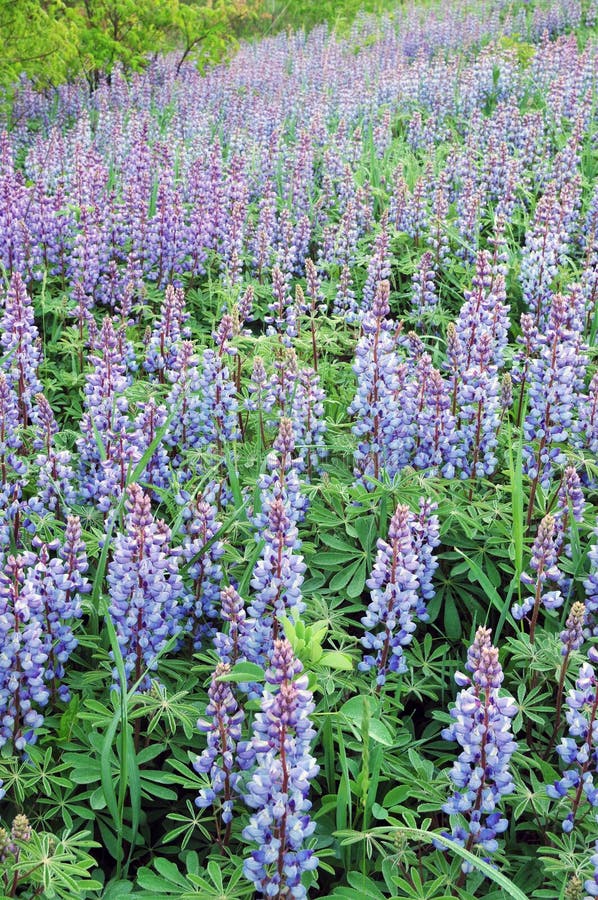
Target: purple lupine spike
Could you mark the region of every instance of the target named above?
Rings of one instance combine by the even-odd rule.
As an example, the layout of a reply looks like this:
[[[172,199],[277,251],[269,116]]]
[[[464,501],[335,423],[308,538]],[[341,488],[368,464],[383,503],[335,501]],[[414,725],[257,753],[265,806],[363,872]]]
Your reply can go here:
[[[296,388],[293,395],[290,413],[297,444],[299,456],[304,463],[308,477],[320,470],[320,462],[327,454],[324,438],[326,427],[324,416],[324,407],[325,393],[320,384],[320,376],[311,368],[302,368],[299,372]]]
[[[421,576],[429,586],[432,571],[431,554],[419,556],[418,551],[427,542],[423,536],[422,522],[413,515],[407,506],[399,505],[391,520],[387,541],[379,539],[377,544],[378,552],[372,573],[367,582],[372,598],[362,622],[367,631],[360,641],[366,650],[376,651],[365,656],[359,666],[362,671],[376,670],[376,682],[379,688],[386,683],[389,672],[400,674],[407,671],[403,648],[411,642],[416,626],[415,617],[426,619],[425,605],[421,598]],[[433,523],[430,540],[434,542]]]
[[[503,675],[496,648],[491,645],[489,629],[480,628],[468,653],[467,667],[471,673],[471,678],[458,672],[456,682],[462,688],[450,713],[452,724],[441,732],[445,740],[458,742],[462,750],[449,775],[456,790],[452,796],[443,806],[443,811],[452,816],[459,816],[458,822],[446,836],[469,851],[479,846],[487,856],[498,850],[497,836],[506,830],[508,822],[498,809],[503,797],[513,792],[515,786],[508,766],[517,745],[512,736],[511,721],[518,711],[513,698],[499,696]],[[472,870],[471,864],[464,862],[461,867],[465,873]]]
[[[115,536],[112,560],[109,564],[107,578],[110,598],[109,611],[113,621],[123,661],[128,687],[137,684],[137,690],[146,690],[150,685],[150,672],[156,669],[159,655],[171,637],[181,633],[185,626],[185,605],[181,602],[184,590],[179,571],[179,557],[170,545],[170,531],[163,521],[153,522],[150,499],[137,484],[131,484],[127,490],[125,531]],[[114,680],[118,681],[118,671],[114,668]]]
[[[530,625],[530,643],[534,642],[535,632],[541,604],[550,611],[559,608],[562,604],[564,599],[560,590],[545,591],[545,585],[547,581],[553,581],[557,585],[561,582],[562,574],[557,565],[558,557],[556,542],[556,524],[553,516],[547,515],[542,520],[539,526],[537,535],[532,547],[530,563],[530,568],[536,573],[535,578],[527,573],[522,573],[521,580],[524,584],[533,586],[534,590],[521,604],[517,603],[512,606],[513,617],[517,620],[528,618],[531,612]]]
[[[566,543],[571,537],[573,522],[580,524],[583,520],[585,501],[580,477],[574,466],[568,466],[565,471],[557,495],[557,500],[554,514],[556,529],[556,543],[558,551],[565,552],[567,556],[571,556],[571,543]]]
[[[144,367],[149,372],[158,372],[160,379],[164,381],[164,371],[172,368],[175,362],[178,344],[183,338],[188,339],[190,335],[190,329],[185,324],[189,318],[189,314],[186,310],[184,293],[182,289],[169,284],[166,289],[161,311],[160,319],[155,324],[146,352]]]
[[[185,536],[181,554],[187,563],[187,573],[191,583],[191,596],[190,627],[194,648],[199,650],[206,640],[213,635],[217,616],[217,602],[220,595],[220,585],[223,575],[222,568],[219,562],[224,552],[224,546],[221,540],[214,540],[221,526],[217,519],[217,510],[199,493],[184,511],[185,521],[183,528]]]
[[[588,557],[590,564],[590,570],[587,578],[584,582],[584,587],[586,595],[587,625],[586,633],[588,637],[594,636],[598,636],[598,540],[591,547],[588,553]],[[594,536],[598,538],[598,526],[594,531]]]
[[[432,367],[429,355],[424,353],[415,365],[413,385],[415,440],[413,451],[413,465],[426,471],[432,475],[440,472],[447,478],[453,477],[458,463],[457,438],[455,427],[455,418],[450,410],[451,402],[448,386],[438,371]]]
[[[411,302],[413,314],[420,322],[431,311],[438,305],[438,297],[435,286],[436,273],[433,262],[433,255],[430,251],[426,251],[422,255],[412,280],[412,293]]]
[[[33,307],[24,281],[19,273],[15,271],[3,301],[4,311],[1,324],[0,344],[4,353],[3,367],[7,375],[10,384],[17,394],[22,422],[26,425],[32,412],[34,395],[42,391],[42,386],[38,376],[38,370],[41,360],[39,333],[35,324]]]
[[[254,524],[259,533],[268,526],[270,510],[274,500],[279,498],[283,501],[287,515],[295,525],[304,519],[308,503],[307,497],[302,494],[299,472],[304,466],[301,456],[295,456],[295,436],[293,422],[290,418],[282,417],[279,423],[279,430],[273,445],[273,450],[267,457],[266,464],[268,471],[260,475],[257,483],[260,493],[261,512],[254,516]]]
[[[236,386],[226,363],[226,357],[229,353],[227,342],[232,335],[232,318],[224,317],[215,336],[218,350],[207,349],[203,351],[202,360],[203,365],[199,377],[198,386],[201,393],[200,404],[196,407],[198,444],[207,451],[215,455],[220,463],[222,459],[222,449],[228,443],[239,439],[238,417],[238,403],[236,395]]]
[[[356,321],[358,308],[356,302],[351,270],[348,265],[343,265],[340,275],[338,287],[334,302],[333,310],[334,314],[345,318],[349,322]]]
[[[172,464],[179,468],[183,461],[183,455],[186,450],[195,449],[202,445],[201,395],[202,383],[198,363],[193,344],[188,341],[182,341],[172,368],[168,373],[168,378],[173,383],[166,402],[167,409],[176,409],[176,413],[169,426],[165,441],[171,449]]]
[[[593,646],[588,653],[590,662],[582,662],[574,688],[570,691],[566,701],[567,708],[568,737],[563,737],[556,749],[564,764],[568,767],[563,773],[561,779],[546,788],[548,796],[559,801],[567,801],[569,809],[562,823],[562,829],[567,834],[572,832],[579,814],[580,807],[585,799],[594,816],[598,816],[598,789],[596,782],[598,771],[598,681],[594,667],[598,661],[598,653]]]
[[[279,266],[274,266],[272,273],[272,288],[273,300],[268,306],[270,313],[265,319],[268,324],[268,334],[278,334],[285,346],[290,346],[293,338],[297,336],[297,323],[296,308],[288,285],[288,281]]]
[[[226,846],[230,835],[230,826],[233,816],[233,806],[235,798],[240,792],[241,771],[236,761],[236,748],[241,739],[244,714],[237,701],[229,684],[218,679],[230,672],[230,666],[225,663],[219,663],[214,671],[208,691],[208,702],[205,713],[206,718],[199,719],[197,723],[198,730],[207,735],[207,747],[196,758],[192,766],[197,773],[210,775],[210,786],[201,790],[194,803],[200,808],[216,807],[216,823],[217,839],[220,844]]]
[[[367,310],[371,308],[381,282],[388,282],[391,272],[390,242],[388,228],[388,215],[386,211],[382,216],[380,222],[380,230],[376,238],[368,266],[368,271],[362,297],[362,309]]]
[[[306,675],[302,674],[302,666],[294,657],[290,643],[285,639],[275,641],[266,680],[273,688],[262,695],[260,712],[255,717],[253,739],[241,751],[246,757],[245,767],[255,761],[255,767],[245,789],[244,801],[254,811],[243,831],[243,838],[258,848],[251,851],[244,864],[244,876],[254,884],[258,896],[271,897],[306,898],[306,892],[301,883],[302,874],[317,868],[318,860],[305,843],[315,830],[315,824],[308,815],[311,804],[308,798],[310,783],[320,769],[309,751],[315,734],[309,717],[314,706]]]
[[[219,657],[223,662],[232,665],[241,660],[248,659],[254,661],[251,656],[251,646],[250,635],[254,624],[246,617],[244,601],[232,585],[224,588],[220,591],[220,614],[222,619],[228,623],[228,633],[217,632],[214,637],[214,645]]]
[[[107,511],[113,498],[119,496],[124,488],[127,472],[131,463],[138,458],[137,450],[128,440],[129,419],[127,414],[128,408],[125,392],[128,385],[127,368],[122,356],[117,333],[111,318],[107,315],[103,321],[96,348],[89,358],[93,368],[86,376],[84,411],[81,423],[81,436],[77,441],[80,463],[80,493],[84,500],[94,500],[103,511]],[[98,445],[99,441],[103,446],[103,452]]]
[[[71,508],[76,501],[75,474],[71,464],[71,453],[67,450],[57,451],[53,438],[58,431],[58,426],[49,402],[41,392],[35,396],[36,403],[31,418],[36,428],[36,436],[33,441],[33,448],[38,451],[35,462],[38,469],[38,487],[37,498],[44,509],[54,512]]]
[[[300,591],[306,566],[301,555],[296,552],[300,546],[295,519],[290,516],[284,497],[277,496],[269,504],[267,524],[261,533],[264,546],[250,582],[255,594],[247,610],[255,621],[255,626],[251,634],[251,656],[259,661],[267,658],[274,640],[278,638],[281,631],[281,617],[285,616],[295,622],[305,608]]]
[[[495,452],[498,443],[497,436],[500,420],[500,385],[493,359],[494,344],[491,334],[485,330],[477,339],[477,351],[470,367],[462,372],[458,392],[459,440],[461,477],[477,478],[481,475],[489,475],[493,473],[497,463]]]
[[[598,455],[598,372],[596,372],[591,379],[587,394],[581,393],[578,400],[578,418],[573,427],[576,434],[575,443],[592,456]]]
[[[84,545],[81,539],[81,526],[79,518],[69,516],[63,545],[59,549],[58,556],[50,558],[50,545],[41,544],[36,560],[28,567],[21,593],[32,610],[39,610],[39,618],[47,645],[47,659],[43,677],[51,686],[52,697],[57,697],[66,702],[70,696],[67,686],[60,683],[65,676],[65,665],[78,643],[73,631],[74,621],[82,616],[81,595],[90,589],[85,574],[87,570],[87,558]]]
[[[28,553],[20,556],[9,556],[0,572],[0,746],[11,740],[16,751],[23,751],[27,744],[35,743],[37,730],[43,723],[43,716],[39,710],[48,704],[49,693],[44,676],[49,647],[48,637],[43,630],[41,622],[42,610],[39,596],[24,594],[25,568],[35,560],[35,554]]]
[[[583,628],[586,617],[586,605],[580,602],[575,602],[572,606],[564,628],[559,637],[562,645],[561,654],[566,657],[574,650],[579,649],[584,641],[584,632]]]
[[[590,862],[594,868],[593,876],[589,879],[585,880],[584,885],[586,892],[592,897],[598,897],[598,841],[595,842],[593,855],[590,858]],[[595,26],[598,17],[598,2],[592,11],[593,19],[587,23]],[[589,20],[590,14],[589,10],[586,15]],[[580,892],[581,890],[581,880],[579,884]]]
[[[555,183],[552,182],[538,202],[533,220],[526,234],[525,245],[522,255],[520,278],[524,297],[534,318],[537,327],[546,321],[551,295],[551,286],[558,269],[558,258],[561,248],[559,231],[557,227],[560,212]]]
[[[528,400],[528,409],[524,424],[525,443],[523,449],[524,470],[531,480],[528,525],[532,515],[538,483],[545,489],[549,488],[555,466],[567,462],[562,446],[572,429],[573,417],[582,387],[586,364],[586,356],[580,333],[569,327],[568,302],[563,295],[555,295],[552,302],[549,326],[543,338],[537,337],[537,356],[530,362],[527,377],[529,385]]]
[[[145,455],[158,435],[159,430],[165,426],[168,418],[166,407],[162,405],[158,405],[153,397],[150,397],[135,419],[131,442],[137,447],[140,459]],[[148,487],[161,488],[167,488],[170,482],[169,456],[165,445],[160,440],[139,476]]]
[[[400,370],[397,349],[397,332],[393,322],[386,318],[389,311],[389,282],[381,281],[370,311],[365,313],[362,322],[362,335],[357,346],[353,368],[357,378],[356,395],[349,408],[349,414],[356,416],[357,420],[352,430],[359,440],[355,456],[355,475],[367,484],[368,477],[378,480],[384,470],[392,477],[407,462],[413,442],[409,399],[404,391],[404,371]]]
[[[18,491],[23,477],[27,468],[14,451],[18,450],[22,444],[21,434],[22,430],[17,396],[11,387],[5,374],[0,372],[0,497],[4,505],[8,498],[15,490],[14,480]]]

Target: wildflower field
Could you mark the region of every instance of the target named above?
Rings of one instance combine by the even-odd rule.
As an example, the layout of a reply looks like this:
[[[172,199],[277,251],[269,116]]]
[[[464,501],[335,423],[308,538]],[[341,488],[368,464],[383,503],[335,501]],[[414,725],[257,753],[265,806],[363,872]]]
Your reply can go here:
[[[257,898],[575,900],[598,896],[598,378],[596,344],[598,325],[598,3],[594,0],[456,0],[450,3],[400,6],[386,18],[358,17],[350,29],[280,34],[242,45],[232,59],[200,74],[191,62],[156,56],[142,72],[125,74],[118,66],[91,86],[84,78],[40,91],[23,75],[0,117],[0,898],[229,900]]]

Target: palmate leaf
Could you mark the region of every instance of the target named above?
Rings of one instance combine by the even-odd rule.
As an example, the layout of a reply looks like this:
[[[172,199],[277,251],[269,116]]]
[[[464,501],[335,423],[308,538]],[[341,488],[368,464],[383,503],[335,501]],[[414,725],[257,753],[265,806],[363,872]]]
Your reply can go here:
[[[365,832],[349,831],[339,831],[334,834],[341,839],[341,844],[348,845],[365,841],[391,841],[396,838],[402,837],[427,844],[442,844],[449,850],[506,891],[506,895],[513,900],[529,900],[528,896],[510,879],[499,870],[487,863],[479,857],[457,844],[449,838],[440,833],[427,831],[419,828],[400,826],[372,828]]]

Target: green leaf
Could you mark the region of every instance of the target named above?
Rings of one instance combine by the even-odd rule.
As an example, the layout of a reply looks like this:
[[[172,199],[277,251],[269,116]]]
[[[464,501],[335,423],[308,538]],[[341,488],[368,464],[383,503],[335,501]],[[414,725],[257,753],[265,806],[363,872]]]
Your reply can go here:
[[[353,667],[353,660],[349,655],[339,651],[325,651],[320,658],[319,663],[335,670],[352,671]]]
[[[218,680],[224,682],[244,683],[251,682],[260,682],[264,681],[265,675],[264,669],[256,664],[246,661],[235,664],[230,673],[220,676]]]

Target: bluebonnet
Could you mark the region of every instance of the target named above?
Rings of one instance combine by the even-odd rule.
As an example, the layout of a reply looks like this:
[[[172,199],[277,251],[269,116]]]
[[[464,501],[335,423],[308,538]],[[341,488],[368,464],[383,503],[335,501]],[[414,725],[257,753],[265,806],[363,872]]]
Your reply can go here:
[[[224,663],[219,663],[214,671],[208,691],[208,702],[205,713],[205,718],[198,719],[197,726],[198,730],[207,735],[207,747],[196,758],[192,766],[198,773],[210,775],[210,786],[200,790],[195,802],[199,809],[217,805],[218,811],[216,820],[218,840],[226,845],[230,832],[230,825],[233,815],[233,805],[235,796],[239,794],[241,773],[236,757],[236,748],[241,739],[244,714],[237,701],[229,683],[218,680],[230,672],[230,666]]]
[[[407,391],[401,393],[399,402],[405,416],[412,411],[414,429],[413,466],[424,469],[431,475],[439,473],[448,478],[453,477],[459,461],[460,452],[457,443],[456,421],[451,409],[451,398],[448,385],[444,380],[440,372],[432,366],[430,356],[424,352],[418,359],[410,387],[412,398],[410,404]]]
[[[478,845],[489,856],[498,849],[497,836],[506,830],[509,823],[499,809],[502,798],[515,790],[509,764],[517,745],[512,736],[511,721],[517,712],[517,706],[511,697],[500,697],[499,692],[504,676],[499,662],[497,649],[492,646],[490,630],[480,626],[468,653],[466,667],[472,677],[459,672],[455,677],[458,685],[463,688],[457,696],[455,705],[450,714],[453,722],[441,732],[445,740],[458,742],[462,750],[450,773],[450,778],[457,790],[443,806],[443,811],[458,818],[450,834],[452,840],[470,850]],[[462,869],[466,872],[471,871],[471,864],[463,862]]]
[[[463,478],[492,474],[497,464],[497,458],[495,452],[498,442],[497,434],[500,422],[500,385],[493,359],[493,340],[490,332],[484,331],[478,336],[476,352],[470,362],[470,366],[462,371],[458,393],[459,415],[459,454],[458,463]]]
[[[170,545],[170,530],[163,521],[154,521],[151,512],[150,497],[137,485],[132,483],[127,490],[125,531],[116,535],[112,559],[108,567],[109,613],[113,621],[129,687],[139,681],[138,690],[148,689],[151,677],[145,670],[156,670],[158,655],[170,638],[181,633],[185,626],[186,608],[182,601],[184,590],[179,571],[179,557]],[[114,674],[115,682],[118,676],[116,668]]]
[[[308,798],[310,782],[317,774],[319,768],[309,750],[315,734],[309,717],[314,706],[306,675],[302,674],[302,664],[295,659],[289,642],[284,639],[275,641],[266,680],[269,689],[263,692],[260,711],[255,717],[253,738],[238,751],[244,767],[255,766],[244,790],[244,800],[254,812],[243,832],[243,838],[252,845],[257,845],[245,859],[243,872],[254,885],[258,896],[304,900],[308,895],[301,882],[302,874],[317,868],[318,860],[304,844],[316,828],[308,813],[311,805]]]
[[[407,507],[399,504],[391,520],[387,540],[379,539],[377,543],[377,555],[373,570],[367,582],[372,598],[362,622],[367,631],[360,641],[365,649],[373,652],[366,654],[359,666],[362,671],[376,670],[376,682],[378,686],[384,685],[390,672],[400,673],[407,671],[403,648],[411,642],[416,626],[416,618],[425,621],[427,617],[425,600],[432,596],[431,577],[436,564],[432,554],[433,547],[438,543],[438,525],[436,517],[430,515],[431,506],[424,501],[417,517]]]
[[[590,662],[582,662],[574,688],[570,690],[566,700],[567,709],[566,718],[569,728],[567,737],[562,738],[556,750],[563,762],[568,768],[564,771],[561,778],[547,788],[548,795],[555,800],[568,800],[569,809],[562,823],[563,832],[569,833],[573,830],[579,812],[579,808],[584,797],[592,810],[598,810],[598,788],[595,783],[598,761],[598,683],[594,666],[598,663],[598,651],[593,646],[588,653]],[[593,813],[598,822],[598,812]]]

